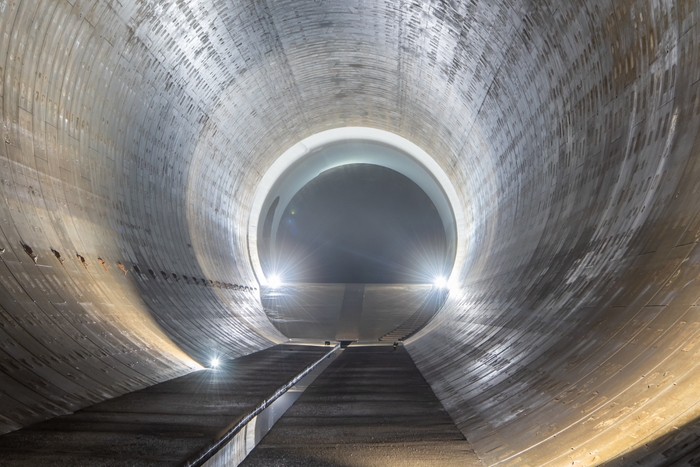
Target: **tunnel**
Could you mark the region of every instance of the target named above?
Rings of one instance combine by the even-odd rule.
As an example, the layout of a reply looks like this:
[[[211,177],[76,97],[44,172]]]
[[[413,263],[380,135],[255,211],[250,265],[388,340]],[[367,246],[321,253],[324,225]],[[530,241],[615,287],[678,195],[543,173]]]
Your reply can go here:
[[[2,441],[132,394],[155,394],[161,384],[205,374],[213,358],[251,363],[249,381],[294,377],[294,371],[268,375],[270,366],[293,361],[303,369],[327,350],[324,340],[355,340],[335,362],[355,352],[358,372],[390,355],[420,372],[413,382],[436,399],[480,466],[700,465],[700,248],[700,140],[700,41],[698,0],[382,0],[246,1],[218,0],[3,0],[0,4],[0,64],[3,142],[0,146],[0,458],[17,455],[25,444]],[[401,312],[378,325],[365,348],[353,327],[301,335],[309,326],[284,327],[290,307],[270,308],[270,275],[264,260],[291,198],[325,172],[368,163],[408,178],[431,202],[445,236],[440,299],[425,299],[436,288],[429,274],[413,283],[297,283],[305,298],[296,309],[351,315],[355,297],[377,297],[361,316],[373,317],[387,308]],[[361,157],[316,155],[344,145],[375,145]],[[304,358],[280,351],[305,343]],[[368,459],[347,460],[341,465],[372,465]]]

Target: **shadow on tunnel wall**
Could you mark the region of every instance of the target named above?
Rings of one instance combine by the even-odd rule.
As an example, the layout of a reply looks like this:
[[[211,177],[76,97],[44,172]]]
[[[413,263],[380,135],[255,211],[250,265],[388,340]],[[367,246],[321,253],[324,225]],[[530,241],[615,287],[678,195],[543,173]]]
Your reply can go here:
[[[159,269],[154,269],[143,263],[132,265],[129,274],[148,310],[158,324],[179,348],[206,367],[212,357],[235,357],[252,352],[270,345],[268,340],[249,332],[249,341],[240,342],[235,340],[236,332],[248,331],[245,324],[247,316],[255,311],[259,306],[257,287],[216,280],[200,269],[188,269],[187,274]],[[200,310],[195,315],[192,310]]]
[[[692,421],[675,429],[655,439],[648,441],[640,447],[600,464],[601,467],[656,467],[679,466],[700,466],[700,416]]]

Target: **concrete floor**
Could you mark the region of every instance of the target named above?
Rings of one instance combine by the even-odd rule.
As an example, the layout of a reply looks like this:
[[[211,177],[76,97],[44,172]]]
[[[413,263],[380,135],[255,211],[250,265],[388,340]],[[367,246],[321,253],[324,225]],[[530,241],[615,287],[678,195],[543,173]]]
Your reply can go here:
[[[355,347],[349,346],[318,378],[278,422],[241,465],[246,467],[263,466],[296,466],[300,467],[323,466],[365,467],[374,466],[481,466],[469,443],[459,431],[402,346],[394,350],[389,346]]]
[[[73,414],[60,417],[0,436],[0,458],[3,466],[168,466],[181,465],[209,446],[267,396],[330,350],[326,347],[280,345],[236,360],[224,362],[215,370],[203,370],[86,408]],[[377,346],[351,347],[344,350],[304,393],[244,461],[244,466],[448,466],[482,466],[471,447],[457,428],[403,347]]]
[[[203,370],[91,406],[75,413],[50,420],[4,435],[0,437],[0,466],[166,466],[181,465],[195,454],[209,446],[229,428],[276,390],[330,350],[322,347],[280,345],[239,359],[222,363],[216,370]]]
[[[446,293],[435,288],[433,284],[364,284],[354,307],[348,305],[354,302],[345,298],[353,296],[350,292],[356,284],[310,283],[297,283],[275,288],[263,287],[260,293],[262,304],[271,323],[282,333],[295,341],[319,342],[327,340],[352,340],[367,344],[385,340],[390,344],[416,332],[435,314],[445,301]]]

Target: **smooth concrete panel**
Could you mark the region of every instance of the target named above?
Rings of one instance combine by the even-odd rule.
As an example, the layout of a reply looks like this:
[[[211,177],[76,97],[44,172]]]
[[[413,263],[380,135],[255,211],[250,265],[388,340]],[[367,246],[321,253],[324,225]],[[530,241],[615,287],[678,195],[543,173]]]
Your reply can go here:
[[[416,332],[434,315],[444,302],[447,291],[438,289],[433,284],[374,284],[293,283],[275,287],[261,287],[260,299],[269,321],[284,335],[297,342],[319,343],[324,341],[347,340],[365,343],[377,343],[382,340],[391,340],[390,344],[395,341]]]

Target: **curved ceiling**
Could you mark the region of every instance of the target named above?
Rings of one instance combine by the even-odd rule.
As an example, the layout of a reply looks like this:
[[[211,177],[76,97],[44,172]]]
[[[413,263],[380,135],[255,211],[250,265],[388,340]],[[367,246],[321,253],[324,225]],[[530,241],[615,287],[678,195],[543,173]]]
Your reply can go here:
[[[616,459],[663,458],[675,432],[687,429],[700,414],[694,386],[699,381],[700,319],[697,310],[700,225],[697,200],[700,53],[696,1],[439,1],[323,2],[199,0],[195,2],[20,0],[0,4],[3,133],[0,220],[0,363],[2,396],[0,430],[6,431],[190,371],[213,352],[238,357],[284,339],[262,312],[246,234],[258,184],[279,155],[308,136],[333,128],[359,126],[391,131],[430,153],[455,187],[466,228],[465,262],[453,275],[456,285],[441,312],[407,345],[411,355],[485,465],[595,465]]]

